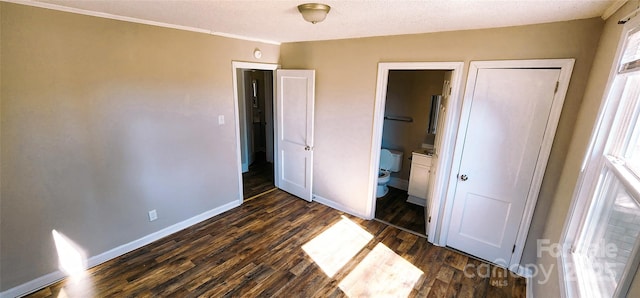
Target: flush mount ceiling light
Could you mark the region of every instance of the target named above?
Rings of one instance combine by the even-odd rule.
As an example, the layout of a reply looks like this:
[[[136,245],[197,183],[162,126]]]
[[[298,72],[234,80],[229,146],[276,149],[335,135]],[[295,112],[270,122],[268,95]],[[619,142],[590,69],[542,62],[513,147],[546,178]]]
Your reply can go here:
[[[331,7],[325,4],[315,3],[305,3],[307,4],[302,4],[298,6],[298,10],[302,15],[305,20],[314,24],[323,21],[326,17]]]

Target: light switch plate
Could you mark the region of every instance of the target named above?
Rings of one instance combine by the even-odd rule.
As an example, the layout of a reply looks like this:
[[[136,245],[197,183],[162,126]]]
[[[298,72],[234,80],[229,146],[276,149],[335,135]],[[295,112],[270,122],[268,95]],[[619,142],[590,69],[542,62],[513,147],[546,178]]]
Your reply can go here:
[[[153,221],[157,219],[158,218],[157,213],[158,212],[155,209],[148,212],[149,220],[149,221]]]

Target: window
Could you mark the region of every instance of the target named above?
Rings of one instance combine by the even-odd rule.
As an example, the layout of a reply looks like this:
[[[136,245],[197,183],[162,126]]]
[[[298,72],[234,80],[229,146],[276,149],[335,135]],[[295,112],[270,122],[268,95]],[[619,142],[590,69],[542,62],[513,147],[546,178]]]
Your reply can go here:
[[[626,25],[618,59],[607,96],[601,108],[600,115],[575,193],[570,221],[563,237],[562,275],[567,296],[599,297],[625,297],[637,269],[640,258],[640,80],[640,22],[635,21]]]

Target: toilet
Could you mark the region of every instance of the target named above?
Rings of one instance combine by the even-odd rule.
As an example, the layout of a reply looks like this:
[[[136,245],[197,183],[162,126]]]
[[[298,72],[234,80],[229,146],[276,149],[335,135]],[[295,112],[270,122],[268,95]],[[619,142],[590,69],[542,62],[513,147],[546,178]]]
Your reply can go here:
[[[403,153],[399,151],[386,149],[382,148],[380,153],[379,172],[376,193],[376,197],[379,198],[384,196],[389,192],[387,184],[390,180],[392,172],[398,172],[401,170]]]

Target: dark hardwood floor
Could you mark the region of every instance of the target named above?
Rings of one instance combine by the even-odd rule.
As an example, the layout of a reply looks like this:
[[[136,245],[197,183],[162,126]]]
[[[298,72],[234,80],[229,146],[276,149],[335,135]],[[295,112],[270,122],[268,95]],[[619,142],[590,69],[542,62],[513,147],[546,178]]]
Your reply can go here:
[[[417,233],[421,235],[426,235],[425,218],[425,212],[424,207],[414,204],[406,202],[407,198],[407,192],[393,187],[389,187],[389,192],[384,196],[376,200],[376,207],[375,218]]]
[[[277,190],[246,202],[241,206],[90,269],[79,279],[66,279],[32,294],[27,297],[311,297],[525,297],[525,279],[507,273],[502,269],[488,265],[445,248],[430,245],[425,239],[379,222],[362,220],[314,202],[307,202],[281,191]]]
[[[256,160],[249,166],[249,171],[242,174],[243,182],[243,198],[248,199],[274,188],[274,172],[273,163],[267,162],[263,152],[256,154]]]

